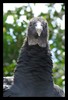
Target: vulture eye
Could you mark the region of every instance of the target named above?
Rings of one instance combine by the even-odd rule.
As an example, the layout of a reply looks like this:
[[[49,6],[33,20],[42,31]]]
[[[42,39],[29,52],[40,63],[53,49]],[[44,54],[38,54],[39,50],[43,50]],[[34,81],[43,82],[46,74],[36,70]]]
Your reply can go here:
[[[32,24],[36,26],[36,22],[35,22]]]
[[[31,26],[32,26],[32,23],[28,24]]]

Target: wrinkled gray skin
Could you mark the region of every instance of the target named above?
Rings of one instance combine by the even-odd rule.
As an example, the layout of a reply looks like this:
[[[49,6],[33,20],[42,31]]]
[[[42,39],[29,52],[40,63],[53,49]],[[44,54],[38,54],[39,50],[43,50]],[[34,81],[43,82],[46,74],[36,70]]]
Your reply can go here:
[[[34,18],[33,20],[32,18],[29,24],[27,32],[28,40],[28,44],[31,45],[36,45],[37,44],[41,47],[46,47],[47,39],[48,35],[47,32],[48,34],[47,30],[48,32],[47,26],[47,22],[45,21],[41,18]],[[31,33],[31,34],[30,35],[30,33]],[[45,33],[46,33],[46,34],[45,35]]]

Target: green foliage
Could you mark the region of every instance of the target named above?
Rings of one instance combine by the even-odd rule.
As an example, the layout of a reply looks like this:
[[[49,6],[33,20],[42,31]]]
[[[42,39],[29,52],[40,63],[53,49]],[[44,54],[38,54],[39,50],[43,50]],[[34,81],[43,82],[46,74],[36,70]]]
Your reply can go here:
[[[14,11],[10,10],[9,10],[5,13],[3,15],[3,67],[4,65],[3,70],[4,74],[2,75],[7,76],[12,76],[14,72],[14,67],[15,69],[17,59],[19,54],[19,51],[22,45],[25,38],[27,26],[29,21],[33,16],[34,18],[34,14],[31,6],[30,5],[29,3],[27,6],[23,6],[15,9]],[[57,20],[58,18],[60,22],[61,21],[63,16],[65,13],[65,7],[64,3],[60,4],[61,5],[61,9],[60,12],[57,12],[54,7],[55,3],[48,3],[47,5],[48,9],[48,13],[44,13],[43,11],[37,16],[40,16],[47,20],[49,28],[49,41],[52,40],[52,43],[50,43],[50,48],[54,55],[56,60],[56,62],[54,62],[53,74],[54,82],[59,85],[64,89],[65,81],[65,76],[64,78],[65,70],[65,46],[64,33],[65,33],[64,29],[61,28],[60,25],[57,24]],[[7,20],[10,15],[13,17],[13,23],[7,22]],[[20,21],[20,17],[23,16],[22,18],[22,21]],[[27,9],[29,6],[30,10],[28,11]],[[24,19],[23,19],[25,16],[26,20]],[[37,5],[35,2],[34,5]],[[22,15],[21,13],[22,11]]]

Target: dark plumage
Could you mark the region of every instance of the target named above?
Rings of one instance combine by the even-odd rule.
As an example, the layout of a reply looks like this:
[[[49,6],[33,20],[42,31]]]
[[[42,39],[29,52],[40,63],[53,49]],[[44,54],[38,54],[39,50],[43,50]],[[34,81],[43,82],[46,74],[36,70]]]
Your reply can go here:
[[[25,42],[21,49],[17,63],[17,66],[15,70],[13,82],[11,81],[11,87],[6,84],[6,86],[4,83],[4,91],[3,96],[6,97],[30,97],[28,96],[35,97],[33,96],[38,97],[64,97],[64,93],[60,88],[59,86],[55,85],[54,85],[52,77],[52,71],[53,65],[51,57],[51,54],[49,49],[48,38],[47,40],[48,36],[47,27],[47,22],[42,19],[43,18],[38,17],[36,18],[31,19],[29,24],[28,26],[27,33],[27,37]],[[7,81],[4,82],[8,83],[8,80],[6,78],[3,80],[7,80]],[[8,88],[5,87],[7,86]],[[11,79],[12,79],[11,77],[10,81]]]

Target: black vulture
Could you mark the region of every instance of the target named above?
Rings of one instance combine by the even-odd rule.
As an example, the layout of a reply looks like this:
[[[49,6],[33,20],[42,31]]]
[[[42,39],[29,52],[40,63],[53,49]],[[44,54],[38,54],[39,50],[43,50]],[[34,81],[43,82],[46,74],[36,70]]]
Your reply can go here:
[[[48,40],[48,29],[47,20],[46,22],[43,18],[39,17],[35,17],[31,19],[28,25],[28,26],[26,34],[26,38],[24,44],[21,49],[20,52],[17,62],[17,64],[16,68],[14,72],[14,76],[11,78],[4,77],[3,86],[3,97],[64,97],[65,95],[63,91],[59,86],[54,84],[53,79],[52,72],[53,64],[50,50]]]

